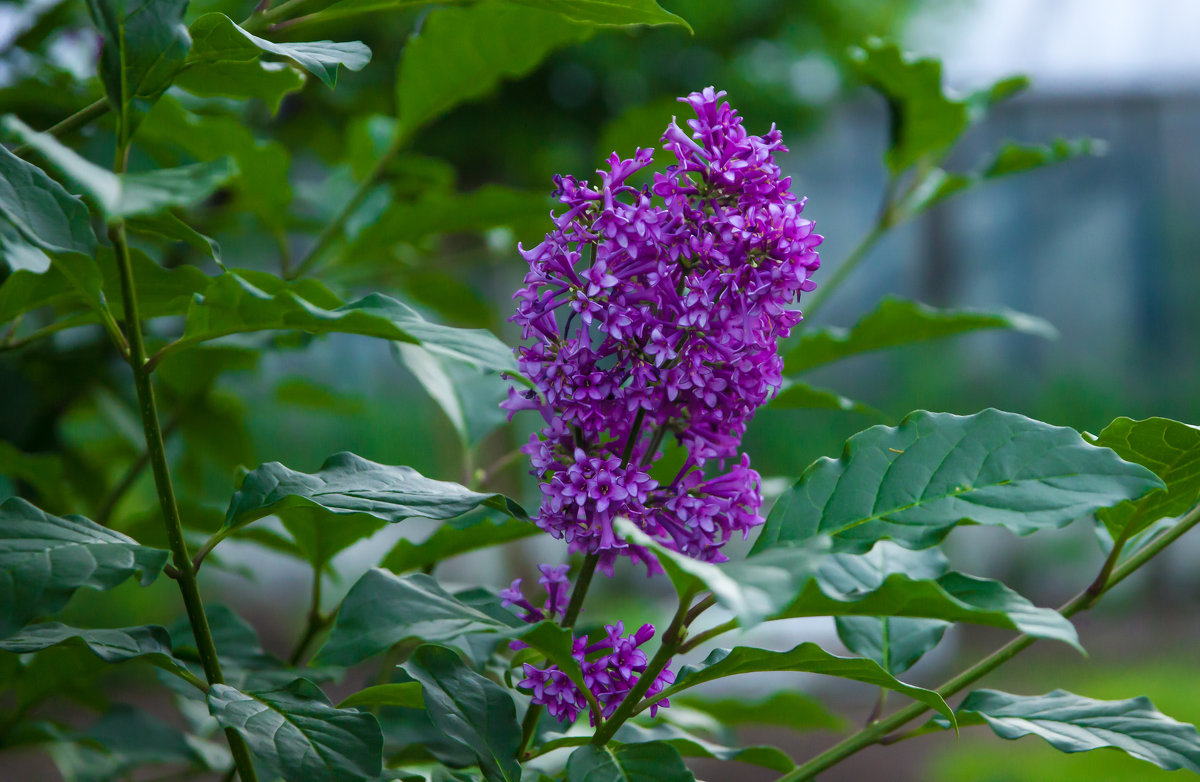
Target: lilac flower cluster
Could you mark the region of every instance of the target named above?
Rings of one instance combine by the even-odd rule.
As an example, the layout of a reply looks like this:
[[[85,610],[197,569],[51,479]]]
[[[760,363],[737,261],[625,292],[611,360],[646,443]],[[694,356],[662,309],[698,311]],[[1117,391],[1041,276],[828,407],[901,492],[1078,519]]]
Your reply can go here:
[[[564,206],[542,244],[520,252],[531,268],[518,294],[515,320],[531,343],[518,348],[518,364],[535,388],[524,393],[510,392],[507,410],[539,409],[547,424],[525,447],[544,495],[537,524],[578,551],[599,554],[601,567],[610,575],[616,555],[623,554],[658,568],[652,557],[614,536],[613,521],[626,516],[664,545],[705,561],[723,561],[720,549],[735,533],[744,537],[761,522],[760,478],[738,450],[748,419],[781,385],[782,360],[775,346],[802,317],[790,304],[815,286],[810,278],[819,265],[817,235],[773,157],[785,148],[774,125],[765,136],[749,135],[721,93],[710,88],[682,99],[696,112],[688,133],[672,121],[661,140],[678,161],[641,190],[626,183],[630,176],[652,163],[653,150],[638,150],[631,160],[612,155],[597,187],[569,176],[556,177],[556,196]],[[672,480],[657,480],[650,473],[668,434],[684,448],[683,466]]]
[[[653,625],[645,624],[631,635],[625,637],[623,623],[606,626],[606,635],[594,643],[585,636],[576,637],[571,651],[582,671],[585,685],[596,698],[605,719],[611,716],[648,666],[648,658],[640,648],[655,635]],[[525,677],[517,686],[532,691],[533,702],[544,706],[551,715],[566,723],[573,723],[581,711],[587,710],[587,701],[577,686],[555,665],[542,669],[527,663],[523,666]],[[566,568],[541,565],[539,582],[548,592],[542,609],[534,607],[520,590],[521,579],[517,579],[501,594],[504,606],[517,606],[525,612],[523,618],[530,622],[558,618],[565,606],[567,581]],[[657,694],[674,681],[674,673],[665,668],[647,690],[648,697]],[[665,699],[651,706],[651,716],[661,707],[670,706]],[[595,715],[589,715],[593,725]]]

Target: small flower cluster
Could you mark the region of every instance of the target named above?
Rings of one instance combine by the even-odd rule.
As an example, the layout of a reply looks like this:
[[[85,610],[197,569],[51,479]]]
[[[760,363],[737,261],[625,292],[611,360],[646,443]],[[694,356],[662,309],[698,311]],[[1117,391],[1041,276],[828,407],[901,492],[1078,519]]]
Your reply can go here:
[[[591,644],[586,636],[577,637],[573,645],[572,654],[580,665],[587,688],[597,698],[603,719],[610,718],[646,669],[648,658],[640,648],[655,635],[653,625],[645,624],[632,635],[625,636],[623,623],[613,625],[607,625],[605,638]],[[525,679],[518,683],[518,687],[532,691],[533,702],[544,706],[551,715],[563,722],[573,723],[581,711],[587,710],[587,703],[582,693],[558,667],[552,665],[542,670],[526,662],[524,666]],[[646,692],[647,697],[655,695],[674,682],[674,673],[664,668]],[[665,699],[650,706],[650,713],[653,717],[659,708],[668,707],[670,702]],[[590,722],[595,725],[594,715],[589,714]]]
[[[782,360],[775,346],[802,317],[790,304],[815,285],[809,279],[820,263],[815,247],[821,242],[773,157],[785,148],[774,126],[765,136],[749,135],[721,93],[710,88],[682,99],[697,113],[687,133],[672,120],[662,140],[678,162],[640,190],[626,181],[652,162],[653,150],[638,150],[631,160],[612,155],[597,187],[569,176],[557,176],[555,196],[565,206],[542,243],[521,253],[531,269],[517,295],[516,321],[531,344],[518,348],[518,364],[535,387],[524,393],[510,392],[507,410],[539,409],[547,424],[524,448],[544,493],[537,524],[578,551],[599,554],[601,567],[609,574],[618,553],[658,567],[651,556],[619,540],[612,531],[615,518],[627,517],[664,545],[705,561],[723,561],[720,549],[735,533],[744,537],[761,522],[760,478],[738,450],[747,422],[781,385]],[[672,480],[657,480],[650,473],[668,434],[685,449],[684,464]]]

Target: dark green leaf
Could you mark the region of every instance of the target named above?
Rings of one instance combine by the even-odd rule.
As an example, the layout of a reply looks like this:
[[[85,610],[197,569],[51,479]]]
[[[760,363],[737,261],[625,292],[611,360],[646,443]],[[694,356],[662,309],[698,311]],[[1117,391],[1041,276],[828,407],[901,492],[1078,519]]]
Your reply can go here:
[[[206,605],[206,613],[221,661],[227,684],[243,689],[255,689],[277,687],[289,684],[301,673],[278,658],[264,651],[253,627],[224,604]],[[200,660],[190,622],[184,617],[173,623],[169,630],[176,658],[198,664]],[[315,672],[311,668],[304,671],[304,675],[313,676]]]
[[[453,650],[427,644],[418,647],[404,668],[422,687],[426,707],[433,722],[447,734],[471,749],[478,761],[485,778],[491,782],[518,782],[521,777],[521,768],[516,758],[521,741],[521,728],[516,719],[515,707],[509,693],[490,680],[471,670]]]
[[[35,652],[59,645],[84,646],[103,661],[110,663],[117,663],[139,658],[143,658],[156,665],[169,669],[179,669],[179,665],[173,656],[170,638],[166,628],[150,625],[122,628],[86,629],[70,627],[59,623],[43,623],[25,627],[19,632],[0,641],[0,649],[19,654]]]
[[[7,266],[10,271],[26,271],[36,274],[41,274],[50,268],[51,260],[42,250],[28,240],[11,224],[0,218],[0,264]],[[0,181],[0,189],[6,185]]]
[[[39,168],[17,157],[6,148],[0,147],[0,214],[23,239],[34,247],[52,253],[75,253],[90,257],[95,253],[96,239],[91,227],[87,208],[79,198],[71,194]],[[38,263],[36,268],[24,267],[36,272],[46,270]],[[8,235],[6,230],[4,237],[7,246]]]
[[[556,13],[572,20],[599,25],[625,26],[640,25],[680,25],[692,30],[684,19],[663,9],[655,0],[508,0],[513,4]],[[316,14],[315,19],[325,21],[351,15],[402,9],[431,4],[432,0],[339,0]]]
[[[913,698],[948,718],[952,717],[952,712],[943,699],[934,691],[908,685],[898,680],[873,661],[860,658],[845,658],[832,655],[813,643],[804,643],[788,651],[778,652],[746,647],[713,650],[699,665],[685,665],[678,672],[675,683],[653,698],[657,700],[668,697],[679,691],[721,678],[746,673],[769,671],[773,672],[794,671],[815,673],[849,679],[889,689]]]
[[[574,751],[568,760],[566,772],[566,782],[692,782],[695,778],[683,762],[678,751],[670,745],[661,742],[598,747],[589,743]]]
[[[845,728],[845,720],[832,712],[817,699],[799,692],[784,690],[757,701],[748,701],[743,698],[732,698],[710,699],[697,696],[683,696],[672,699],[672,706],[685,706],[711,715],[727,726],[743,724],[756,725],[779,726],[798,731],[807,731],[820,729],[835,731]]]
[[[425,478],[410,467],[382,465],[348,453],[340,453],[329,458],[315,474],[295,472],[276,462],[268,463],[248,473],[232,500],[226,516],[226,529],[232,529],[272,514],[283,515],[295,508],[319,510],[326,515],[328,523],[338,523],[337,516],[351,516],[385,522],[399,522],[413,516],[445,520],[484,506],[502,511],[516,518],[524,519],[528,516],[515,502],[499,494],[474,492],[458,484]]]
[[[845,616],[835,618],[838,635],[849,651],[877,662],[893,676],[903,673],[940,642],[950,623],[942,620],[886,616],[882,617]],[[878,589],[891,574],[902,573],[915,580],[934,580],[944,575],[949,567],[945,556],[937,549],[914,552],[889,543],[879,543],[869,554],[849,560],[860,567],[859,575],[867,578],[852,578],[850,588]]]
[[[933,59],[914,59],[903,54],[894,43],[871,40],[862,48],[854,47],[849,54],[860,79],[885,96],[891,115],[891,145],[885,157],[889,169],[896,175],[921,161],[938,159],[957,141],[968,125],[967,104],[947,97],[942,88],[941,63]]]
[[[215,279],[204,293],[195,297],[188,311],[184,334],[163,356],[196,344],[232,334],[281,329],[299,330],[315,333],[348,333],[418,344],[437,354],[492,370],[517,372],[510,349],[485,330],[452,328],[426,320],[404,304],[381,294],[372,294],[346,305],[318,281],[310,279],[287,283],[272,275],[260,272],[239,271],[226,273]]]
[[[1028,735],[1038,735],[1062,752],[1071,753],[1110,747],[1168,770],[1185,769],[1200,774],[1200,733],[1193,725],[1176,721],[1156,710],[1152,702],[1144,697],[1115,701],[1094,700],[1059,689],[1041,696],[1020,696],[992,690],[979,690],[969,694],[956,711],[960,726],[987,723],[1000,738],[1012,740]]]
[[[10,636],[37,616],[55,612],[64,606],[77,589],[84,587],[101,590],[111,589],[135,574],[147,585],[153,580],[166,562],[169,552],[140,546],[133,539],[78,516],[57,517],[48,514],[19,498],[11,498],[0,504],[0,638]]]
[[[363,575],[345,597],[338,612],[337,621],[328,639],[315,658],[318,664],[350,665],[381,653],[400,641],[415,638],[437,643],[451,641],[473,633],[505,633],[513,631],[513,626],[462,602],[442,589],[435,580],[424,574],[398,576],[376,568]]]
[[[868,405],[848,398],[829,390],[813,386],[801,381],[788,379],[781,390],[771,402],[772,407],[788,409],[827,409],[854,412],[874,418],[886,420],[886,416],[878,410]]]
[[[348,697],[338,704],[338,708],[392,706],[424,709],[424,700],[420,683],[414,682],[393,683],[371,686],[357,692]]]
[[[7,115],[2,123],[5,134],[29,145],[45,158],[55,170],[95,204],[103,216],[110,219],[158,214],[172,207],[185,207],[204,200],[237,172],[230,158],[175,168],[158,169],[143,173],[115,174],[90,162],[60,143],[51,135],[34,131],[14,116]]]
[[[342,515],[333,517],[324,509],[293,507],[278,514],[300,552],[317,571],[323,571],[334,557],[360,540],[371,536],[387,523],[369,515]]]
[[[8,443],[0,441],[0,476],[5,476],[18,481],[23,481],[36,489],[43,499],[61,500],[63,473],[63,457],[55,453],[24,453]]]
[[[420,569],[460,554],[539,534],[540,530],[534,525],[524,520],[486,514],[480,515],[473,514],[445,521],[424,541],[416,544],[407,539],[400,539],[381,563],[382,567],[397,573]]]
[[[1122,461],[1112,451],[1088,445],[1074,430],[1042,423],[1016,414],[987,410],[969,417],[916,411],[905,418],[897,428],[877,426],[851,437],[840,460],[820,459],[776,502],[753,551],[829,534],[838,549],[865,551],[881,539],[893,539],[907,548],[925,548],[937,544],[957,525],[965,523],[1003,526],[1021,535],[1062,526],[1078,518],[1163,486],[1162,482],[1144,467]]]
[[[940,310],[912,301],[886,297],[874,311],[865,316],[849,330],[831,327],[803,331],[785,358],[785,372],[798,373],[854,355],[987,329],[1006,329],[1053,339],[1057,333],[1052,326],[1039,318],[1008,310],[989,312],[962,309]]]
[[[1136,502],[1125,502],[1113,508],[1101,510],[1097,514],[1114,538],[1122,534],[1133,535],[1161,518],[1178,516],[1186,512],[1200,500],[1200,428],[1163,418],[1153,418],[1137,421],[1122,417],[1113,421],[1096,437],[1088,437],[1094,444],[1112,449],[1124,460],[1140,464],[1155,472],[1167,484],[1165,489],[1151,492]]]
[[[335,708],[316,685],[304,679],[297,679],[285,687],[263,692],[246,693],[222,684],[213,685],[208,695],[209,711],[223,727],[235,729],[243,736],[256,758],[289,782],[342,782],[346,780],[371,779],[382,772],[382,735],[376,718],[369,713]]]
[[[109,101],[120,120],[121,133],[126,140],[132,136],[140,118],[169,86],[187,58],[191,40],[183,20],[188,0],[88,0],[88,9],[103,39],[99,69]]]
[[[44,307],[52,307],[58,315],[72,314],[83,308],[93,309],[84,322],[93,322],[99,318],[98,311],[102,303],[101,289],[104,281],[95,260],[81,255],[57,255],[50,268],[41,274],[26,269],[12,272],[0,285],[0,323],[5,323],[25,313]]]
[[[654,552],[681,595],[695,594],[703,588],[712,592],[718,603],[730,611],[744,628],[765,620],[810,616],[896,616],[937,619],[1016,629],[1036,636],[1060,640],[1078,646],[1077,634],[1070,622],[1053,610],[1039,608],[997,582],[950,572],[932,581],[897,572],[884,579],[880,574],[880,555],[874,552],[864,555],[820,555],[818,546],[772,548],[720,566],[695,560],[666,548],[635,529],[629,521],[621,519],[613,526],[619,535]]]
[[[177,76],[175,85],[196,95],[208,97],[229,97],[241,99],[256,98],[263,101],[272,115],[276,114],[284,98],[289,94],[299,91],[305,84],[304,75],[288,64],[264,61],[202,61],[191,64]]]
[[[242,62],[257,60],[264,52],[293,60],[317,77],[328,87],[335,86],[338,67],[342,66],[352,71],[361,70],[371,59],[370,49],[360,42],[338,42],[326,41],[277,43],[260,38],[247,32],[222,13],[208,13],[197,19],[190,28],[194,41],[189,63]]]
[[[614,741],[633,746],[659,741],[673,746],[683,757],[701,757],[746,763],[780,772],[788,772],[796,765],[789,756],[781,750],[770,746],[733,747],[720,744],[694,735],[676,725],[661,723],[649,726],[626,722],[618,730],[614,737]]]
[[[128,228],[133,231],[187,244],[211,258],[219,264],[221,260],[220,246],[216,241],[198,232],[169,210],[155,216],[131,218],[127,223]]]
[[[523,76],[534,68],[553,50],[588,39],[595,29],[592,25],[571,21],[556,13],[498,3],[481,3],[465,8],[441,8],[429,14],[420,32],[409,41],[402,54],[398,79],[399,133],[404,138],[457,105],[484,96],[504,79]]]
[[[488,373],[435,354],[421,346],[396,342],[393,346],[399,359],[413,374],[450,420],[461,440],[464,448],[471,448],[506,421],[506,412],[499,406],[512,384],[496,373]]]

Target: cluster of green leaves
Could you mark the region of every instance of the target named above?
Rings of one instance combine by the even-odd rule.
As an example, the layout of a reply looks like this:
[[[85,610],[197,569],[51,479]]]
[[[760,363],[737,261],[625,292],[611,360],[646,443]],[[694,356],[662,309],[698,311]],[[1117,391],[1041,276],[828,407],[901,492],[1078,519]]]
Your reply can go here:
[[[851,437],[841,458],[818,460],[778,499],[748,557],[719,565],[691,560],[619,521],[618,533],[655,554],[677,591],[679,606],[642,681],[646,684],[675,657],[732,632],[796,617],[833,617],[849,657],[807,642],[781,652],[746,645],[712,649],[650,700],[641,682],[610,717],[558,734],[517,686],[523,662],[547,659],[591,697],[567,627],[519,621],[490,589],[444,586],[429,571],[446,558],[538,533],[519,501],[482,487],[487,471],[469,471],[466,486],[340,452],[310,474],[273,461],[243,473],[224,514],[174,496],[172,476],[207,472],[184,456],[171,465],[161,438],[178,427],[219,454],[218,466],[243,463],[234,403],[214,385],[223,373],[253,366],[262,348],[300,345],[295,335],[349,334],[385,340],[445,412],[470,455],[496,426],[495,400],[507,382],[521,382],[508,347],[486,330],[445,326],[404,301],[378,293],[350,297],[308,275],[315,270],[346,272],[372,255],[398,253],[435,235],[515,225],[546,210],[544,199],[494,186],[460,193],[443,162],[406,153],[413,136],[448,110],[528,72],[551,52],[619,26],[688,25],[650,0],[496,0],[434,9],[400,55],[394,116],[375,116],[350,130],[354,145],[305,210],[293,206],[286,148],[247,132],[230,106],[257,100],[272,114],[312,76],[331,89],[341,69],[361,71],[372,56],[363,43],[292,39],[313,25],[424,3],[296,0],[260,9],[241,25],[217,11],[186,20],[186,3],[89,0],[88,11],[103,41],[97,80],[105,96],[48,133],[8,115],[0,127],[12,147],[0,150],[0,254],[9,270],[0,287],[4,348],[37,352],[70,332],[127,361],[135,379],[136,411],[109,388],[90,389],[81,438],[98,418],[127,434],[123,442],[93,454],[94,462],[133,461],[117,480],[79,481],[73,498],[53,475],[78,466],[4,445],[0,463],[40,504],[15,496],[0,503],[0,685],[13,695],[0,718],[0,749],[43,745],[67,779],[120,779],[144,764],[295,780],[470,779],[511,782],[530,774],[576,782],[694,778],[683,757],[711,758],[757,764],[793,782],[813,775],[777,748],[737,746],[735,724],[773,724],[803,730],[843,727],[819,702],[786,691],[752,703],[709,697],[691,690],[721,679],[756,672],[808,672],[879,687],[938,714],[920,733],[984,723],[1005,739],[1038,734],[1066,752],[1110,746],[1167,768],[1200,769],[1200,735],[1141,700],[1101,702],[1059,691],[1034,698],[980,690],[952,710],[948,690],[917,687],[898,679],[957,623],[985,625],[1080,646],[1065,613],[1039,607],[1004,584],[954,571],[938,547],[956,528],[984,524],[1026,535],[1095,516],[1110,540],[1099,590],[1194,523],[1200,491],[1200,439],[1195,428],[1164,419],[1118,420],[1094,438],[994,409],[967,417],[921,412]],[[908,189],[886,205],[880,231],[981,180],[1073,156],[1084,146],[1006,147],[977,174],[947,174],[937,164],[967,125],[1020,84],[1005,81],[962,102],[944,95],[935,63],[905,60],[892,46],[872,44],[857,55],[864,77],[887,97],[895,123],[887,165]],[[312,566],[313,588],[306,630],[287,661],[265,651],[255,630],[228,607],[201,604],[194,575],[232,535],[298,558]],[[984,328],[1051,334],[1048,325],[1021,314],[942,311],[889,299],[850,330],[803,330],[786,360],[792,375],[857,354]],[[179,582],[189,617],[169,626],[75,627],[54,619],[81,589],[110,591],[134,578],[145,586],[162,575]],[[321,586],[337,554],[385,526],[415,517],[442,522],[422,543],[403,540],[354,584],[334,612],[323,613]],[[173,692],[186,728],[170,727],[129,706],[106,704],[99,672],[113,664],[153,665]],[[219,198],[278,240],[280,273],[244,266],[201,229],[207,208]],[[58,138],[93,120],[110,122],[117,164],[106,169]],[[120,515],[115,508],[149,464],[163,516]],[[792,377],[776,405],[865,409]],[[376,681],[334,704],[320,686],[371,660],[380,669]],[[105,712],[88,730],[71,728],[42,706],[64,695]],[[155,392],[177,412],[160,425]],[[669,697],[674,705],[654,718],[652,705]],[[92,498],[90,519],[70,512]],[[703,626],[708,609],[726,617]]]

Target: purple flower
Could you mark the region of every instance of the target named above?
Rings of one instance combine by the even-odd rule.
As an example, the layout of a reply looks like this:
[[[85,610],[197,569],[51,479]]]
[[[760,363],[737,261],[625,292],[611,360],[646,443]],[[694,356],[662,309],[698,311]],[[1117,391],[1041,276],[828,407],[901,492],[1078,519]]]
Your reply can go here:
[[[534,391],[511,394],[503,406],[510,411],[538,409],[547,424],[525,447],[544,497],[536,523],[577,552],[600,553],[602,568],[609,573],[618,554],[643,561],[653,573],[658,564],[647,553],[616,538],[612,524],[618,516],[628,518],[665,545],[705,561],[722,561],[721,548],[735,533],[744,536],[762,522],[760,480],[739,448],[748,420],[781,386],[782,361],[776,345],[802,318],[793,306],[802,292],[813,290],[820,241],[774,157],[786,149],[775,126],[762,136],[750,135],[722,93],[709,88],[682,99],[697,115],[682,127],[673,119],[661,140],[677,162],[640,189],[628,180],[652,162],[653,150],[638,149],[630,160],[611,155],[595,186],[569,175],[556,176],[554,194],[563,207],[542,243],[520,251],[530,269],[517,293],[515,317],[526,343],[517,350],[518,367],[533,381]],[[654,470],[671,438],[684,449],[683,468],[673,476]]]
[[[644,625],[630,636],[625,636],[623,623],[606,626],[606,635],[598,641],[589,643],[589,637],[580,636],[575,639],[572,652],[583,673],[584,683],[600,705],[602,716],[606,719],[612,715],[645,671],[648,663],[647,655],[639,648],[654,636],[655,631],[652,625]],[[543,669],[525,663],[524,670],[525,677],[517,686],[531,691],[532,703],[545,706],[550,714],[565,723],[574,722],[580,712],[587,709],[587,701],[582,693],[557,666],[551,665]],[[652,697],[674,682],[674,673],[664,668],[647,690],[646,697]],[[670,706],[666,699],[652,705],[650,710],[652,717],[659,708]],[[594,714],[588,717],[594,726]]]

